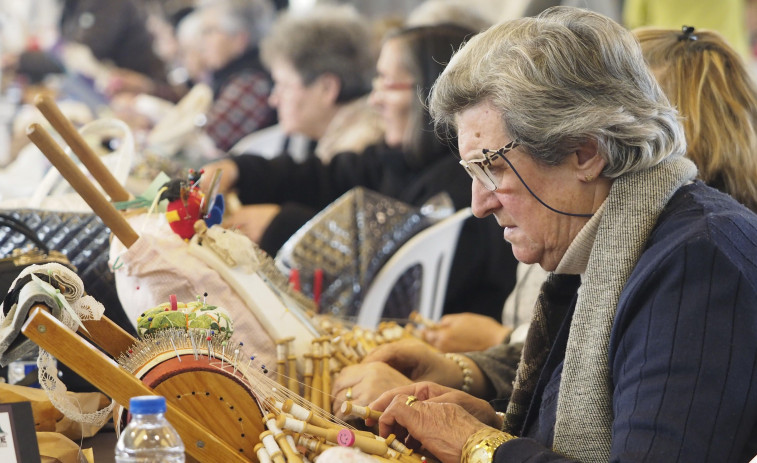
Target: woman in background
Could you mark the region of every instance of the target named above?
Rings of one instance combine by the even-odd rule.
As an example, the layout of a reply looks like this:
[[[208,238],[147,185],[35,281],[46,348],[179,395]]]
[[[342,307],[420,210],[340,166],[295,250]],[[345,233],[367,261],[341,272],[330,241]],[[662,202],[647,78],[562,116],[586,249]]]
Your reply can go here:
[[[687,142],[687,156],[698,166],[700,178],[709,185],[729,194],[752,210],[757,212],[757,89],[744,64],[743,60],[718,32],[684,26],[683,30],[644,28],[633,31],[640,43],[644,57],[671,102],[680,112]]]
[[[236,167],[226,179],[228,188],[236,188],[241,202],[246,205],[268,203],[276,206],[236,224],[271,255],[301,226],[318,212],[350,189],[361,186],[418,207],[439,193],[447,192],[457,210],[470,205],[471,191],[467,176],[459,168],[451,146],[437,137],[425,106],[425,100],[433,83],[442,71],[452,53],[472,32],[459,26],[440,25],[403,29],[389,35],[383,43],[377,65],[370,102],[380,115],[384,125],[384,140],[369,147],[361,153],[348,152],[335,155],[328,164],[314,156],[299,164],[286,155],[269,160],[253,155],[240,155],[229,159]],[[501,233],[492,220],[480,221],[469,219],[463,226],[453,262],[444,311],[473,311],[499,317],[504,299],[514,284],[515,262],[507,245],[501,239]]]

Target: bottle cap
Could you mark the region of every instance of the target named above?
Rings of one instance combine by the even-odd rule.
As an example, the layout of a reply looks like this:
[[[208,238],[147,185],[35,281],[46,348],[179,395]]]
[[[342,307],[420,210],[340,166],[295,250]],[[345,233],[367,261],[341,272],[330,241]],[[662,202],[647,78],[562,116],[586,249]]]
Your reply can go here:
[[[164,397],[160,396],[139,396],[130,398],[130,405],[129,410],[131,414],[148,414],[165,413],[166,409],[166,401]]]

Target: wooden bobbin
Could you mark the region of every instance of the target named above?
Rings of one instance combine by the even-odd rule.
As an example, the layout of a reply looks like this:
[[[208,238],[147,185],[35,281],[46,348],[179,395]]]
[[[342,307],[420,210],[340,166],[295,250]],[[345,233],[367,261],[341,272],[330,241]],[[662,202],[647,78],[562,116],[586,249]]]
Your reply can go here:
[[[321,417],[316,414],[311,410],[308,410],[294,403],[293,399],[288,399],[282,403],[281,409],[284,413],[288,413],[290,414],[299,420],[307,422],[319,427],[326,428],[333,428],[338,429],[340,426]]]
[[[268,429],[273,435],[279,447],[282,451],[286,459],[287,463],[304,463],[298,452],[292,447],[283,432],[276,424],[277,415],[273,413],[269,413],[263,418],[263,422],[267,425]]]
[[[341,412],[346,416],[356,416],[365,419],[371,419],[378,420],[382,413],[371,409],[368,407],[360,406],[355,404],[351,401],[346,401],[342,403]]]
[[[330,444],[319,439],[301,434],[298,434],[297,444],[309,450],[316,455],[320,455],[324,451],[336,445]]]
[[[288,346],[289,348],[288,340],[284,339],[280,339],[275,341],[276,346],[277,364],[277,383],[282,386],[286,387],[287,383],[285,379],[287,362],[288,352]]]
[[[347,428],[322,428],[296,419],[285,415],[280,415],[277,419],[277,424],[279,427],[320,437],[331,443],[344,445],[344,441],[343,437],[345,433],[349,433],[351,437],[351,441],[350,445],[372,455],[387,456],[399,455],[396,451],[392,450],[385,442],[369,437],[355,433]]]
[[[260,434],[260,439],[274,463],[286,463],[283,453],[275,439],[271,431],[265,431]]]
[[[259,463],[272,463],[270,456],[262,443],[257,443],[254,448],[255,453],[258,459]]]
[[[331,394],[332,383],[331,376],[331,357],[329,354],[328,340],[321,340],[321,350],[323,354],[321,360],[321,364],[322,372],[321,376],[322,392],[322,408],[328,412],[331,412],[332,405]]]
[[[320,344],[317,339],[312,342],[311,348],[313,363],[313,377],[311,387],[312,393],[311,391],[310,402],[317,407],[322,408],[323,398],[323,384],[321,362],[322,358]]]
[[[398,452],[404,455],[412,455],[413,451],[406,446],[396,438],[396,435],[391,434],[385,438],[386,443],[392,448]]]
[[[303,354],[305,361],[305,367],[303,376],[304,378],[304,385],[303,396],[306,401],[310,402],[312,391],[312,382],[314,371],[314,362],[311,352]]]
[[[340,364],[341,365],[339,369],[344,368],[342,367],[353,365],[357,363],[345,356],[342,352],[337,350],[338,351],[334,351],[333,356]]]
[[[288,369],[287,367],[288,377],[288,388],[293,392],[299,395],[300,393],[299,384],[297,380],[297,372],[296,363],[297,359],[296,355],[290,354],[287,359],[288,363]]]

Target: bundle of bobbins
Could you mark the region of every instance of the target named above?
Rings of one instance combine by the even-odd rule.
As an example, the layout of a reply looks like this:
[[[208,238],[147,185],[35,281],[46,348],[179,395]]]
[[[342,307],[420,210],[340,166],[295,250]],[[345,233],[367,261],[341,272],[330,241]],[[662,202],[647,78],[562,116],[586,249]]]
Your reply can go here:
[[[333,377],[344,367],[359,363],[371,351],[381,345],[407,338],[418,339],[413,324],[402,326],[395,322],[382,322],[376,330],[369,330],[356,326],[350,326],[336,319],[320,316],[317,321],[319,330],[324,335],[313,340],[310,352],[304,353],[304,369],[301,383],[298,378],[296,355],[291,354],[291,344],[294,338],[277,339],[277,383],[300,395],[306,400],[325,410],[330,410],[332,398],[330,394]]]
[[[303,463],[316,460],[321,453],[335,446],[352,447],[361,451],[370,459],[382,462],[418,463],[435,461],[408,448],[393,435],[382,438],[370,432],[356,429],[337,420],[333,421],[315,413],[312,409],[301,406],[291,399],[281,401],[270,397],[265,403],[265,407],[271,411],[262,418],[267,429],[260,434],[260,441],[255,447],[256,456],[261,463],[271,462],[278,463]],[[380,414],[365,407],[358,407],[347,401],[343,407],[351,411],[353,416],[364,418],[369,417],[377,418]]]
[[[383,322],[375,331],[349,325],[330,317],[320,316],[315,319],[322,336],[313,340],[311,352],[306,353],[301,382],[297,370],[297,359],[292,350],[293,337],[276,341],[276,366],[275,379],[267,367],[245,351],[243,343],[233,341],[232,328],[221,330],[221,325],[211,324],[209,328],[191,329],[190,324],[180,323],[181,328],[144,330],[142,339],[117,359],[121,366],[196,419],[207,424],[207,428],[253,461],[282,463],[307,462],[333,446],[354,447],[377,461],[399,461],[410,463],[431,460],[410,450],[392,436],[385,439],[365,430],[359,430],[330,413],[332,405],[331,388],[332,376],[346,366],[360,362],[370,351],[383,344],[410,337],[417,338],[412,324],[402,326],[395,322]],[[348,401],[342,405],[344,416],[378,419],[379,413]],[[153,310],[143,315],[152,327],[155,323]],[[173,301],[172,307],[178,308],[183,305]],[[155,313],[167,310],[161,305]]]
[[[172,403],[206,425],[208,430],[236,448],[252,461],[282,463],[306,463],[314,460],[324,451],[335,446],[357,448],[371,459],[378,461],[398,461],[406,463],[434,461],[413,451],[392,436],[382,438],[369,431],[358,429],[327,412],[330,400],[322,390],[300,384],[296,387],[285,377],[287,386],[281,387],[279,374],[274,381],[265,365],[258,364],[254,357],[244,352],[244,346],[221,334],[203,330],[167,329],[148,334],[119,359],[119,363]],[[342,408],[346,416],[377,419],[381,414],[346,401]],[[310,402],[292,389],[304,388],[316,402]],[[318,343],[326,346],[331,338],[323,337]],[[278,345],[283,347],[292,340],[286,340]],[[329,365],[326,359],[319,365]]]

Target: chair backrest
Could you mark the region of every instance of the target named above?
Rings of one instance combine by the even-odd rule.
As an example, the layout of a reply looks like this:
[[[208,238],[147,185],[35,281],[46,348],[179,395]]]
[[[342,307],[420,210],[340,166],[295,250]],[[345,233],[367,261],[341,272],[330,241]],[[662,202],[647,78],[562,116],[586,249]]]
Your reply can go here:
[[[380,321],[387,298],[400,277],[407,270],[419,264],[422,270],[420,296],[418,311],[423,317],[436,321],[441,317],[448,277],[461,228],[465,220],[471,216],[471,208],[465,208],[420,232],[404,244],[382,267],[376,275],[366,293],[357,318],[357,324],[366,328],[375,328]]]

